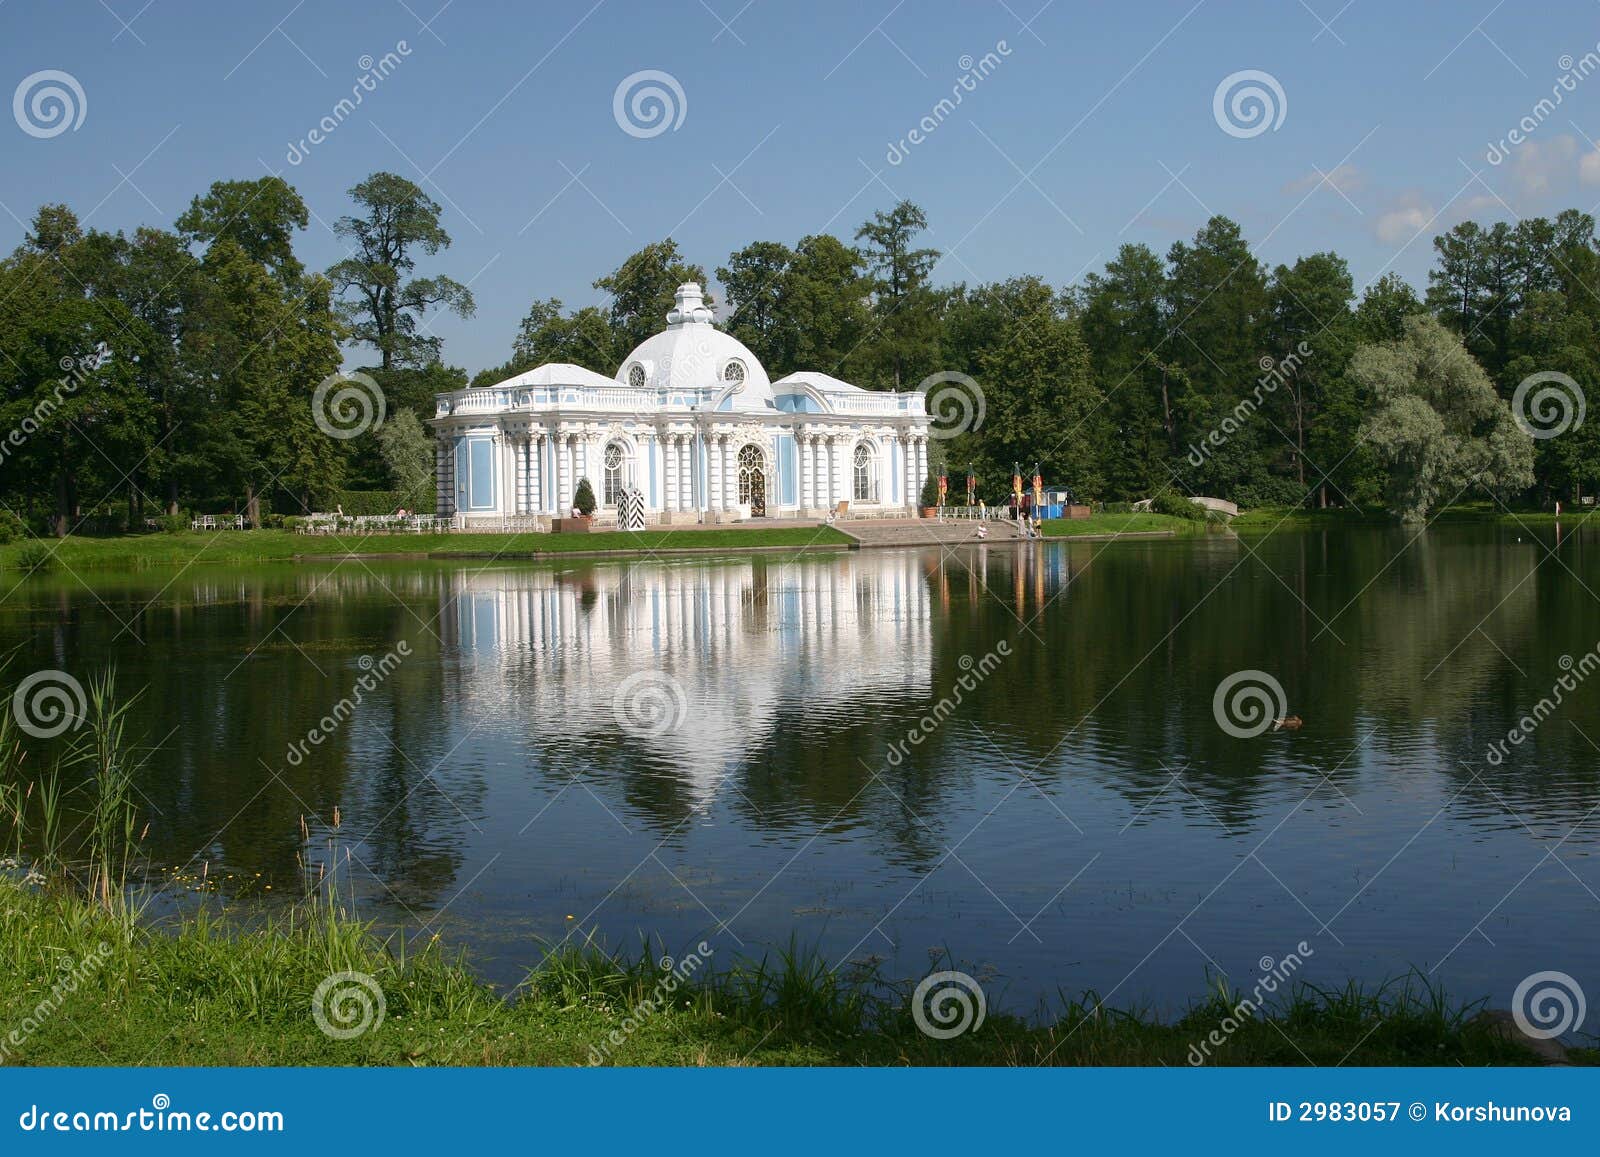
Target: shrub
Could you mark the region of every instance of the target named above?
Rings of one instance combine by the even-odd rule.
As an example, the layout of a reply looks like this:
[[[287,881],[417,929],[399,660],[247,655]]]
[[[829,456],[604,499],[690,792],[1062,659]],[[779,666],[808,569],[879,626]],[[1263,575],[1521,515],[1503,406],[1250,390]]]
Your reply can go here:
[[[25,523],[16,513],[8,508],[0,507],[0,544],[7,544],[27,537],[28,531]]]
[[[305,520],[298,516],[281,516],[280,525],[283,530],[294,531],[298,529]]]
[[[282,529],[285,525],[287,516],[279,514],[269,513],[264,512],[261,517],[261,528],[266,529]]]
[[[33,540],[20,547],[15,556],[15,564],[18,569],[30,574],[48,571],[55,566],[56,560],[50,548],[43,541]]]
[[[1298,507],[1308,498],[1305,488],[1290,479],[1270,476],[1249,482],[1234,488],[1232,493],[1225,495],[1237,503],[1241,509],[1250,509],[1263,506],[1284,507]]]
[[[1100,513],[1111,514],[1127,514],[1133,512],[1133,505],[1129,502],[1105,502],[1100,509]]]
[[[159,515],[156,520],[161,531],[170,534],[175,534],[189,530],[193,516],[187,513]]]
[[[1173,491],[1164,491],[1154,497],[1151,508],[1154,512],[1191,521],[1203,522],[1207,519],[1206,509],[1188,498]]]
[[[591,485],[588,479],[584,477],[579,479],[574,497],[573,505],[581,515],[587,516],[592,515],[596,507],[596,499]]]
[[[938,491],[937,478],[931,473],[925,480],[922,486],[920,498],[920,504],[924,507],[935,507],[938,503]]]
[[[412,504],[406,492],[399,490],[343,490],[333,493],[331,509],[338,508],[346,516],[379,516],[392,514],[404,505],[409,508]]]

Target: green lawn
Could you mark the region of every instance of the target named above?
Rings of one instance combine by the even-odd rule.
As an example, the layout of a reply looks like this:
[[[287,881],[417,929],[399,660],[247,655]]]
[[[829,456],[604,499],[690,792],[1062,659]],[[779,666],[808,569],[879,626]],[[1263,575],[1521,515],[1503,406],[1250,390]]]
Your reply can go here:
[[[83,897],[20,883],[11,874],[0,879],[0,1027],[21,1037],[0,1036],[0,1062],[39,1065],[906,1065],[1188,1065],[1237,1000],[1215,996],[1166,1023],[1138,1012],[1097,1009],[1091,996],[1027,1021],[991,1007],[981,1027],[951,1040],[934,1040],[919,1031],[904,1001],[911,984],[889,984],[876,975],[836,978],[816,958],[797,953],[765,963],[724,959],[735,951],[721,940],[696,968],[682,955],[674,967],[690,975],[671,992],[653,950],[618,964],[595,953],[568,952],[530,974],[512,995],[494,991],[435,945],[405,952],[319,901],[244,930],[210,918],[154,927],[104,912]],[[1377,992],[1300,990],[1264,1018],[1247,1017],[1203,1061],[1228,1065],[1378,1064],[1421,1065],[1532,1064],[1532,1055],[1414,982]],[[331,1039],[312,1016],[312,995],[332,973],[365,973],[386,1006],[383,1021],[352,1040]],[[1004,985],[989,979],[989,1000],[996,1000]],[[73,976],[70,992],[55,986]]]
[[[483,534],[311,536],[276,530],[161,533],[107,537],[70,536],[63,540],[32,540],[0,546],[0,567],[17,568],[22,551],[53,548],[58,565],[74,570],[111,567],[131,569],[194,563],[243,563],[291,560],[296,557],[359,554],[421,554],[462,556],[597,553],[673,550],[710,550],[762,548],[823,548],[848,546],[852,540],[829,527],[800,527],[676,529],[580,534]]]
[[[1243,512],[1230,523],[1238,531],[1264,531],[1279,529],[1333,528],[1343,526],[1391,526],[1400,524],[1382,508],[1369,507],[1359,511],[1352,508],[1318,510],[1305,508],[1263,507]],[[1491,502],[1458,503],[1439,511],[1429,512],[1428,525],[1482,524],[1515,527],[1521,525],[1551,525],[1558,521],[1553,509],[1508,509]],[[1596,507],[1565,506],[1559,520],[1565,526],[1593,520],[1600,511]]]
[[[1100,513],[1086,519],[1070,520],[1060,519],[1044,520],[1043,534],[1050,538],[1094,535],[1145,534],[1166,532],[1181,535],[1205,532],[1207,524],[1154,513],[1132,513],[1108,514]]]

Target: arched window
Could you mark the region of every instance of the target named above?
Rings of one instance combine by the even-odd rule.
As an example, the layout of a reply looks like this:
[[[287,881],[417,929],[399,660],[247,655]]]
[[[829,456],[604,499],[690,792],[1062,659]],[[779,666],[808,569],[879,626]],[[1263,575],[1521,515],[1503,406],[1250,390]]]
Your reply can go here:
[[[740,449],[737,458],[738,489],[739,503],[751,505],[753,517],[765,516],[766,508],[766,493],[765,460],[762,451],[754,444],[747,444]]]
[[[873,474],[873,456],[870,447],[864,443],[856,445],[853,458],[854,474],[853,496],[856,501],[868,502],[876,500],[875,485]]]
[[[724,380],[730,383],[741,383],[745,380],[746,372],[744,364],[739,359],[733,359],[728,362],[724,369],[723,376]]]
[[[635,363],[629,367],[627,375],[629,385],[633,388],[640,389],[645,387],[647,378],[644,367],[640,363]]]
[[[627,483],[625,471],[625,454],[622,446],[613,441],[606,446],[603,459],[604,467],[603,502],[608,506],[615,506],[620,500],[623,489]]]

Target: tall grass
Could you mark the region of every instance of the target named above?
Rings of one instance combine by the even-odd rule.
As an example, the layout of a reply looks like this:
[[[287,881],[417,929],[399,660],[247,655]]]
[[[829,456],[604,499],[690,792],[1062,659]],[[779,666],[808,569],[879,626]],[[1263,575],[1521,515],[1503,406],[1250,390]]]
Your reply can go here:
[[[137,843],[138,807],[127,730],[128,715],[137,697],[124,701],[117,695],[115,669],[107,669],[89,680],[84,720],[35,776],[25,775],[28,751],[16,733],[11,711],[0,713],[0,822],[5,824],[12,855],[52,886],[85,894],[100,909],[129,925],[138,913],[129,884]],[[73,816],[80,820],[69,835],[65,827]]]

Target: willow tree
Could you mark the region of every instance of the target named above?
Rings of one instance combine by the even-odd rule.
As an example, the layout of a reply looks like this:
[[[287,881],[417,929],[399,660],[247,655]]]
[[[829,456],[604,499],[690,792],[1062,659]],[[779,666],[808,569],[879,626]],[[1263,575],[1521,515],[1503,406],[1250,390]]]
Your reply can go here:
[[[1349,373],[1370,392],[1376,407],[1361,428],[1361,439],[1370,445],[1386,474],[1386,497],[1390,510],[1406,521],[1421,522],[1439,501],[1452,502],[1474,485],[1502,497],[1522,491],[1533,483],[1533,443],[1460,338],[1430,316],[1415,316],[1405,320],[1403,336],[1397,340],[1362,346],[1353,355]]]

